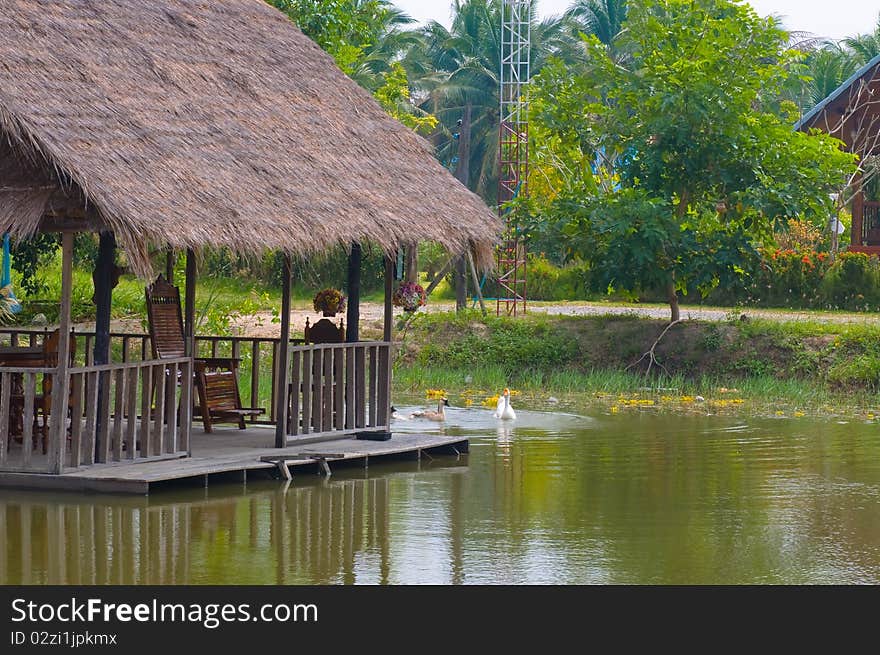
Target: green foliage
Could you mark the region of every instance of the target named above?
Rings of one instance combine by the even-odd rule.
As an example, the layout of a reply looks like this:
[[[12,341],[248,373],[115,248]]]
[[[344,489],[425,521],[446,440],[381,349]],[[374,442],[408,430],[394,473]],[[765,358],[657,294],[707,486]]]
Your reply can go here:
[[[500,384],[536,388],[617,391],[632,389],[633,372],[625,368],[652,344],[663,324],[658,321],[631,317],[606,316],[574,317],[530,316],[516,320],[481,316],[473,311],[462,315],[444,314],[420,315],[410,328],[404,356],[396,364],[395,382],[407,386],[462,388],[467,376],[475,387],[498,388]],[[666,382],[657,384],[668,387],[736,387],[755,397],[796,396],[808,401],[838,389],[880,391],[880,327],[869,324],[846,324],[804,320],[789,323],[756,319],[745,322],[688,322],[680,327],[684,338],[678,346],[665,339],[659,344],[657,354],[669,371]]]
[[[323,49],[333,56],[340,68],[348,74],[352,73],[363,56],[366,49],[380,39],[394,11],[389,2],[382,0],[268,0],[269,3],[285,13],[297,24],[300,29]]]
[[[438,157],[443,164],[458,171],[463,162],[453,165],[459,153],[459,141],[452,136],[464,129],[456,124],[464,116],[466,106],[471,109],[470,135],[470,151],[466,153],[468,172],[466,185],[493,205],[497,196],[498,177],[499,87],[501,23],[501,0],[454,0],[452,22],[450,29],[436,22],[429,23],[422,31],[423,47],[409,52],[403,61],[421,99],[421,107],[439,118],[440,128],[436,140]],[[539,22],[535,15],[531,29],[531,72],[538,72],[551,54],[568,55],[573,42],[566,32],[566,23],[558,18]]]
[[[462,368],[478,366],[500,366],[508,375],[519,374],[531,370],[542,370],[565,366],[574,359],[577,351],[577,341],[570,335],[553,330],[549,321],[536,320],[524,321],[502,317],[482,317],[476,312],[463,312],[454,317],[446,314],[425,315],[424,320],[417,323],[416,329],[423,334],[430,334],[436,331],[460,331],[461,337],[442,342],[435,340],[425,345],[419,355],[419,364],[430,366],[439,365]],[[486,327],[485,333],[478,333],[468,329],[472,321],[478,321]]]
[[[796,114],[789,105],[775,105],[795,54],[784,49],[785,35],[770,21],[758,18],[748,6],[726,0],[666,0],[630,6],[619,46],[627,51],[626,65],[619,64],[597,38],[585,38],[585,62],[577,68],[557,63],[541,73],[534,88],[538,132],[577,147],[575,160],[566,162],[567,152],[556,153],[569,170],[583,170],[586,153],[595,153],[593,181],[584,184],[585,175],[569,175],[550,202],[539,209],[539,223],[556,229],[571,240],[574,252],[593,261],[595,275],[613,289],[672,286],[681,293],[695,288],[705,295],[717,286],[730,284],[757,257],[756,244],[771,240],[774,226],[793,216],[828,216],[831,210],[828,193],[842,186],[854,165],[853,157],[840,151],[839,142],[825,135],[808,135],[791,131]]]
[[[390,115],[415,131],[428,135],[437,125],[438,121],[435,117],[414,106],[411,101],[408,81],[406,72],[402,64],[395,61],[388,72],[383,75],[384,84],[375,91],[375,97],[386,111]]]
[[[574,263],[561,267],[556,266],[552,263],[542,254],[529,256],[527,273],[528,293],[528,299],[538,301],[553,301],[583,299],[588,298],[591,282],[590,269],[588,265],[580,263]]]
[[[19,283],[25,293],[32,295],[38,294],[46,288],[46,282],[38,276],[38,269],[51,261],[58,249],[60,243],[58,235],[40,233],[29,239],[14,242],[10,248],[12,264],[12,268],[21,275]]]

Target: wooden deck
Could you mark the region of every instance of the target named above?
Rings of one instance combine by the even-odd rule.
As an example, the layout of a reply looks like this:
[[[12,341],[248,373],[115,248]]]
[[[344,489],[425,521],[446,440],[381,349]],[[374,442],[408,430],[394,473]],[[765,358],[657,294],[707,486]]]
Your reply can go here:
[[[0,473],[0,488],[88,491],[118,493],[147,494],[158,485],[172,481],[197,480],[207,485],[211,479],[244,480],[252,473],[264,478],[269,475],[283,479],[288,475],[326,473],[341,465],[358,465],[366,468],[371,460],[387,458],[420,458],[423,453],[455,455],[468,452],[468,441],[460,436],[396,434],[388,441],[374,441],[351,438],[318,441],[307,438],[289,438],[287,448],[274,448],[274,427],[256,426],[243,431],[229,427],[216,427],[211,435],[194,426],[192,433],[192,456],[188,458],[95,465],[59,475],[35,473]]]

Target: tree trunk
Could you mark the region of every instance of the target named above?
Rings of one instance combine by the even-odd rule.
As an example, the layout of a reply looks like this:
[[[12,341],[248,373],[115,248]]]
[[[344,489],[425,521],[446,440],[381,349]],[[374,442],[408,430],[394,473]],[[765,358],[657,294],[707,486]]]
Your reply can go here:
[[[680,311],[678,298],[675,286],[674,280],[670,279],[667,286],[667,296],[671,311],[671,322],[680,321]]]
[[[471,137],[471,122],[472,108],[469,102],[464,106],[459,134],[458,163],[455,173],[456,178],[467,187],[469,182],[469,173]],[[467,302],[467,273],[465,256],[463,255],[457,258],[455,263],[454,274],[456,301],[456,310],[459,311],[466,308]]]
[[[419,269],[418,264],[418,242],[414,242],[406,245],[405,281],[417,284],[419,283],[418,274]]]
[[[680,311],[678,298],[675,286],[675,275],[673,271],[667,284],[667,296],[671,311],[671,321],[675,322],[680,320]],[[676,208],[676,217],[680,220],[686,215],[690,196],[690,191],[686,188],[682,188],[679,194],[679,202]]]
[[[454,272],[456,303],[456,310],[459,311],[466,308],[467,304],[467,294],[466,257],[462,255],[456,258]]]

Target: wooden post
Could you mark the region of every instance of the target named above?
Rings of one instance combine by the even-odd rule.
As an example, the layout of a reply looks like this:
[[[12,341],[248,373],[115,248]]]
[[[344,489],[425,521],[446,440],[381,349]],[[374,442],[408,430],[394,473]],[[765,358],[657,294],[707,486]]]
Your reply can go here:
[[[54,375],[51,404],[51,421],[49,437],[49,472],[55,474],[63,473],[66,441],[66,422],[69,382],[69,363],[70,323],[72,280],[72,265],[74,233],[65,231],[62,235],[62,252],[61,299],[59,315],[59,339],[58,348],[59,356],[56,370]]]
[[[384,280],[385,284],[384,295],[384,314],[383,341],[390,342],[392,338],[393,314],[392,298],[393,294],[394,268],[394,263],[390,256],[386,256],[385,261],[385,275]]]
[[[194,249],[187,249],[186,266],[185,293],[184,325],[186,355],[195,357],[197,354],[194,348],[195,293],[196,279],[196,261]]]
[[[276,379],[277,383],[275,397],[276,407],[275,418],[276,422],[275,445],[278,449],[286,446],[288,405],[288,358],[290,338],[290,331],[291,258],[289,254],[285,253],[283,258],[282,289],[281,331],[279,348],[276,361],[277,373]]]
[[[110,319],[112,295],[112,280],[116,246],[115,235],[111,232],[101,232],[99,239],[99,249],[96,264],[96,287],[95,291],[96,307],[96,320],[93,362],[97,365],[108,364],[110,351]]]
[[[362,248],[359,243],[353,243],[348,260],[347,283],[348,302],[347,311],[346,342],[355,342],[359,341],[359,313],[361,277]]]
[[[105,231],[100,233],[98,257],[95,266],[95,287],[96,315],[95,335],[92,360],[95,365],[110,364],[110,322],[116,243],[114,233]],[[99,409],[95,437],[95,457],[98,462],[106,462],[109,450],[107,442],[110,434],[108,422],[109,410],[110,378],[109,374],[100,374],[98,378],[98,393],[97,400]],[[59,351],[59,360],[63,355],[64,351]]]
[[[174,248],[169,248],[166,254],[166,266],[165,277],[167,281],[171,284],[173,284],[174,273],[175,253]]]
[[[185,286],[184,321],[184,340],[185,352],[188,357],[195,358],[197,354],[195,344],[195,316],[196,260],[195,251],[189,247],[186,252]],[[193,409],[193,387],[195,375],[192,359],[189,364],[184,367],[183,386],[181,393],[181,414],[180,418],[181,432],[181,439],[180,448],[186,448],[188,455],[192,456],[191,437]]]

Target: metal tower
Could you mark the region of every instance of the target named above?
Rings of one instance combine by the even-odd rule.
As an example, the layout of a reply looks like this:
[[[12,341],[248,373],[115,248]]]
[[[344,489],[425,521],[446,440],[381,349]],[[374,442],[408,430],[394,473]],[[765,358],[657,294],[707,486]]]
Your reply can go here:
[[[507,211],[503,205],[518,196],[528,194],[527,184],[529,152],[528,143],[528,102],[524,90],[530,79],[530,37],[532,0],[501,0],[502,31],[501,36],[500,107],[498,212],[504,223],[504,232],[497,256],[499,289],[496,314],[515,315],[526,312],[526,247],[515,212]]]

